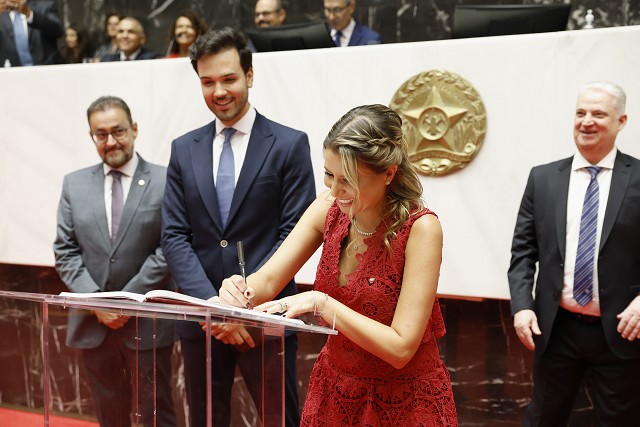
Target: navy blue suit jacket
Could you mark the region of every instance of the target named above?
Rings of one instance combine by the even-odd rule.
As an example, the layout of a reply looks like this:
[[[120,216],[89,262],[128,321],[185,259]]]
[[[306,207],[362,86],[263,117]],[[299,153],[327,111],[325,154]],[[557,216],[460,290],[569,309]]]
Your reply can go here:
[[[26,2],[33,12],[33,22],[28,25],[29,29],[28,39],[30,51],[35,65],[45,65],[61,63],[62,59],[57,48],[57,39],[64,34],[64,28],[58,14],[55,1],[49,0],[30,0]],[[15,46],[13,26],[9,12],[0,14],[0,67],[8,59],[12,66],[20,66],[20,60]]]
[[[156,59],[162,57],[159,53],[143,48],[135,59],[135,60],[139,60]],[[102,58],[101,62],[114,62],[121,61],[121,56],[119,52],[119,53],[106,55]]]
[[[251,134],[243,164],[234,193],[226,226],[222,227],[213,175],[213,143],[215,128],[214,122],[186,134],[173,141],[163,205],[162,247],[172,275],[182,293],[203,299],[217,295],[223,279],[239,273],[236,243],[241,240],[244,244],[247,274],[254,272],[273,254],[290,232],[308,206],[315,199],[315,187],[308,138],[306,134],[271,121],[258,113]],[[198,323],[178,326],[178,334],[184,337],[204,338]],[[290,295],[298,292],[292,280],[279,295]]]
[[[542,354],[546,349],[559,305],[563,283],[566,235],[567,201],[572,157],[552,163],[532,168],[518,215],[513,239],[511,264],[508,275],[511,294],[512,314],[524,309],[535,310],[542,335],[534,335],[536,351]],[[619,152],[615,160],[610,189],[597,256],[600,305],[603,329],[609,346],[614,354],[621,358],[640,358],[640,340],[631,342],[622,338],[616,330],[618,323],[617,314],[623,311],[640,292],[640,251],[638,245],[640,241],[640,160]],[[536,264],[538,273],[533,295]]]
[[[378,44],[382,43],[382,40],[380,34],[367,27],[356,22],[355,27],[350,39],[348,46],[356,46]]]

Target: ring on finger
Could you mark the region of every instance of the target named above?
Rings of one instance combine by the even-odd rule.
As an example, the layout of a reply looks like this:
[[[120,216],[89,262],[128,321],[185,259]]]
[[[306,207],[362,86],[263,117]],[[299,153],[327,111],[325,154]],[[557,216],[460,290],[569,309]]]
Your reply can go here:
[[[287,311],[287,309],[288,307],[286,302],[279,301],[281,302],[277,303],[279,304],[281,310],[279,311],[283,312]]]

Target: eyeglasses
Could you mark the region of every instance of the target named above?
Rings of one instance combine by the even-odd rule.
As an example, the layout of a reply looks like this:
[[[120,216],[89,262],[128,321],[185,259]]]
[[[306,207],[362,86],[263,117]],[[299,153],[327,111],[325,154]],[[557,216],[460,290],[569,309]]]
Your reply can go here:
[[[324,10],[325,15],[331,15],[329,14],[337,15],[341,15],[347,8],[347,6],[343,6],[345,7],[325,7]]]
[[[118,128],[110,132],[100,132],[91,134],[93,139],[94,143],[99,144],[103,144],[107,142],[110,134],[115,140],[119,142],[123,141],[126,137],[128,133],[128,128]]]
[[[267,11],[255,12],[255,18],[258,18],[262,16],[266,18],[274,14],[280,10],[281,9],[275,9],[277,10]]]

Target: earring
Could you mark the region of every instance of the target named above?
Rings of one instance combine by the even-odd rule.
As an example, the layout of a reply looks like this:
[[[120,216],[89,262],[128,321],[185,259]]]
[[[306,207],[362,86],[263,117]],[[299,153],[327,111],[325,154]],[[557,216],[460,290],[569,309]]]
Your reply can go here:
[[[390,181],[386,181],[386,184],[387,186],[390,185]]]

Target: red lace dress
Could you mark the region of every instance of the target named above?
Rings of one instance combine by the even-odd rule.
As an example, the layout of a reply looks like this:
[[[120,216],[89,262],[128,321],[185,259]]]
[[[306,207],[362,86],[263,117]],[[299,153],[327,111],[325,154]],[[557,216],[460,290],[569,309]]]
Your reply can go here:
[[[381,359],[364,350],[341,334],[329,337],[314,366],[302,415],[301,426],[408,427],[454,426],[458,425],[449,373],[440,359],[436,339],[446,334],[439,304],[436,299],[432,311],[432,315],[421,343],[412,360],[403,369],[397,369]],[[324,292],[356,311],[387,325],[391,324],[402,285],[405,249],[411,226],[416,219],[432,212],[426,209],[413,215],[398,232],[397,238],[392,241],[393,257],[383,243],[384,227],[379,227],[373,235],[364,241],[369,246],[364,254],[359,254],[359,264],[356,270],[348,276],[348,283],[341,287],[338,280],[340,274],[338,266],[342,242],[349,232],[349,219],[334,203],[328,213],[324,231],[324,245],[316,276],[315,289]]]

